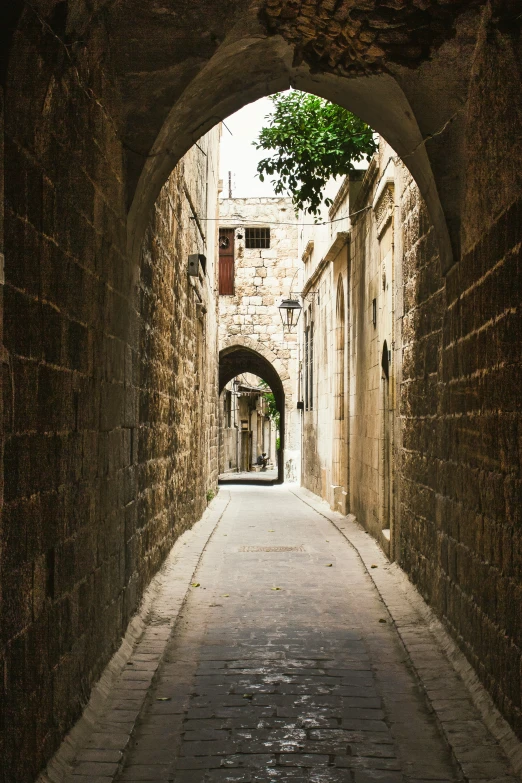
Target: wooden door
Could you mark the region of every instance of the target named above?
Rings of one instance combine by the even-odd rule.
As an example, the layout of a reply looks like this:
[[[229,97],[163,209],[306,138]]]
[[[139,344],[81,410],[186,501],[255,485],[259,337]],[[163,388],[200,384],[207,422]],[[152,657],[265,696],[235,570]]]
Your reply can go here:
[[[241,431],[241,453],[240,468],[242,472],[246,472],[250,471],[251,467],[252,432],[248,431]]]
[[[219,295],[234,295],[234,229],[230,228],[219,228]]]

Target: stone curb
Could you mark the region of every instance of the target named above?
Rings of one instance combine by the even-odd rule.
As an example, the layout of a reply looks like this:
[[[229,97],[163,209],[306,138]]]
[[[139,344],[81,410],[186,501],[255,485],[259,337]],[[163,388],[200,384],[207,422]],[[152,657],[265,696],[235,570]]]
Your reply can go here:
[[[399,566],[390,562],[375,540],[359,525],[353,515],[344,516],[331,510],[326,502],[306,489],[287,487],[295,496],[331,522],[354,548],[378,591],[394,624],[438,723],[465,780],[477,783],[514,783],[522,778],[522,744],[498,710],[473,669],[442,624]]]
[[[188,593],[190,583],[206,548],[230,501],[230,493],[221,490],[195,525],[178,538],[163,565],[144,593],[139,610],[129,623],[124,639],[91,692],[90,697],[81,717],[66,737],[45,770],[38,777],[36,783],[112,783],[121,769],[124,757],[146,699],[150,685],[159,666],[170,637]]]

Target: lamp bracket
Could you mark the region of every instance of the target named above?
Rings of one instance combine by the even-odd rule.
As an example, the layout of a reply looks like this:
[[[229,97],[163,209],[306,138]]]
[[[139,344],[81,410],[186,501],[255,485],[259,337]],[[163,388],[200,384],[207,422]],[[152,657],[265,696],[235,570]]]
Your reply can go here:
[[[304,301],[312,302],[315,298],[315,297],[319,295],[319,291],[307,291],[306,293],[300,292],[290,292],[290,299],[296,299],[299,297]]]

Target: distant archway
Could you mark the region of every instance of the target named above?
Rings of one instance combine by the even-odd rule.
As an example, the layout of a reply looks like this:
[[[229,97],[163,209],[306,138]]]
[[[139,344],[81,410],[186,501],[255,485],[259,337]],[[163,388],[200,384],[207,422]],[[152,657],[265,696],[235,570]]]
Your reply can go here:
[[[285,385],[273,363],[258,351],[244,344],[244,340],[240,343],[229,345],[221,350],[219,356],[219,393],[221,393],[228,382],[238,375],[246,372],[254,374],[263,379],[270,387],[274,395],[280,415],[280,449],[278,463],[278,483],[283,483],[284,479],[285,467],[284,451],[285,447],[285,404],[286,400]]]

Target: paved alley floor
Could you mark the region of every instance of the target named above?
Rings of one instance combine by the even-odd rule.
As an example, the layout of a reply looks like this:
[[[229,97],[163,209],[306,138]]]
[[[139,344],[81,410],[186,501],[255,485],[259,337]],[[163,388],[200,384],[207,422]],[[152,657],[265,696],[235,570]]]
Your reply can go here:
[[[214,535],[197,572],[198,587],[193,588],[167,652],[166,658],[121,781],[143,780],[150,765],[157,765],[154,779],[190,783],[202,781],[357,781],[401,781],[405,772],[410,779],[456,780],[448,753],[405,661],[405,655],[377,592],[353,549],[330,523],[283,488],[242,488],[231,489],[231,502]]]
[[[266,482],[268,483],[276,481],[278,477],[278,472],[277,468],[269,468],[265,470],[253,471],[230,471],[219,475],[219,483],[223,485],[231,483],[238,483],[253,482],[257,483]]]
[[[463,779],[415,674],[409,658],[375,584],[357,551],[331,522],[286,488],[237,486],[220,490],[220,499],[229,501],[205,548],[171,636],[169,632],[161,663],[153,677],[159,654],[152,627],[124,675],[127,689],[114,704],[111,721],[104,727],[107,734],[132,717],[133,696],[146,695],[122,769],[116,776],[117,758],[94,743],[73,776],[73,781],[108,781],[114,778],[123,783],[150,781],[175,783],[281,781],[331,783],[454,781]],[[490,746],[465,779],[510,781],[495,742],[472,715],[475,734],[464,737],[473,752],[482,742]],[[462,716],[456,716],[456,726],[465,733]]]

